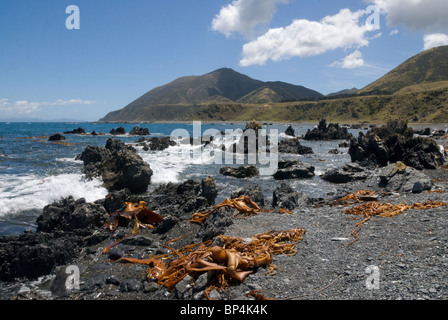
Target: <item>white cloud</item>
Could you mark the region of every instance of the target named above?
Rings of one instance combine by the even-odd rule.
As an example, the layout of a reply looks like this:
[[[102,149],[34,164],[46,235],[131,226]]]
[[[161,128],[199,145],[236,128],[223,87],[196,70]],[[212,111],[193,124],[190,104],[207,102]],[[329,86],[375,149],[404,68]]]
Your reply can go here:
[[[391,36],[395,35],[399,33],[399,30],[397,29],[393,29],[389,34],[389,36]]]
[[[446,0],[369,0],[379,7],[382,13],[386,15],[387,24],[392,27],[402,25],[410,30],[416,31],[435,32],[442,32],[448,28],[448,6]]]
[[[4,99],[0,99],[0,113],[7,116],[12,115],[26,115],[38,112],[41,107],[48,106],[60,106],[77,105],[81,105],[94,104],[95,101],[76,99],[62,100],[62,99],[52,102],[31,102],[26,100],[22,100],[11,103],[8,99],[2,98]]]
[[[435,47],[446,45],[448,45],[448,35],[443,33],[436,33],[434,34],[428,34],[424,36],[424,46],[423,50],[428,50]]]
[[[334,63],[329,66],[344,68],[342,69],[352,69],[364,66],[365,63],[362,57],[362,53],[358,50],[347,56],[341,61],[334,62]]]
[[[240,66],[263,65],[270,59],[274,61],[279,61],[293,57],[303,57],[319,55],[331,50],[342,48],[347,49],[368,46],[370,40],[366,37],[366,33],[374,30],[374,27],[365,23],[365,21],[359,21],[367,13],[363,11],[352,12],[350,9],[342,9],[339,13],[333,16],[328,16],[319,21],[311,21],[303,19],[295,20],[288,27],[270,29],[269,31],[243,46],[243,57],[240,62]]]
[[[234,33],[239,33],[246,37],[253,37],[256,33],[258,27],[266,26],[272,19],[275,12],[275,8],[278,3],[288,3],[290,0],[236,0],[224,7],[222,7],[218,15],[212,20],[212,29],[221,33],[222,33],[228,37]]]

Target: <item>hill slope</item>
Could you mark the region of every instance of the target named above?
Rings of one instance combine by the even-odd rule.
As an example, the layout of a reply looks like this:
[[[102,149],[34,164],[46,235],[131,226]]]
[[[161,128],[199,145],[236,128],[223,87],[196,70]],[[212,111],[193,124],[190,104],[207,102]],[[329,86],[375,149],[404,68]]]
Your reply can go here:
[[[167,84],[154,89],[148,92],[125,107],[124,109],[113,112],[104,117],[101,121],[137,120],[136,110],[143,111],[145,109],[163,105],[166,106],[183,105],[188,106],[201,104],[243,102],[244,103],[272,103],[279,102],[283,100],[299,100],[308,99],[313,100],[324,96],[320,93],[304,87],[281,82],[265,82],[253,79],[247,76],[228,68],[223,68],[201,76],[193,76],[181,77]],[[148,121],[154,119],[145,119]]]
[[[370,93],[377,94],[392,94],[406,87],[419,84],[444,81],[448,81],[448,46],[441,46],[423,52],[417,55],[412,57],[376,81],[357,92],[360,94],[366,94]]]

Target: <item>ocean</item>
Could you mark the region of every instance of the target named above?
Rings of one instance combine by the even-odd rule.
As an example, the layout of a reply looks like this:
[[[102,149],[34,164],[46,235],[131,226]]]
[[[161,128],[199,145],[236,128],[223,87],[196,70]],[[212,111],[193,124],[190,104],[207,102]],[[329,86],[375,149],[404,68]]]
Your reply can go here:
[[[192,136],[197,135],[193,123],[106,124],[102,123],[14,123],[0,123],[0,236],[17,235],[26,230],[34,231],[36,227],[36,220],[45,206],[68,196],[72,196],[76,199],[85,198],[89,202],[104,198],[108,193],[100,180],[86,180],[82,173],[83,163],[74,159],[89,145],[105,147],[106,140],[112,136],[108,133],[114,128],[123,127],[128,134],[134,126],[149,129],[151,136],[170,136],[174,130],[183,130]],[[140,137],[127,134],[114,137],[136,147],[138,153],[151,167],[154,172],[148,192],[165,183],[179,183],[189,179],[198,180],[210,176],[214,177],[220,191],[216,202],[221,201],[230,196],[230,192],[240,187],[256,184],[260,185],[267,198],[272,197],[272,193],[276,186],[280,185],[281,181],[275,181],[270,175],[247,179],[238,179],[224,176],[219,173],[220,168],[230,164],[220,164],[203,158],[201,163],[182,150],[185,146],[174,146],[162,151],[144,151],[142,147],[136,145]],[[319,176],[328,169],[340,167],[351,161],[346,148],[338,148],[339,141],[306,141],[302,140],[300,144],[313,148],[315,154],[307,155],[287,155],[288,158],[300,158],[303,162],[314,166],[316,175],[313,179],[303,180],[287,180],[290,185],[311,197],[318,198],[325,198],[337,192],[337,186],[322,180]],[[215,129],[220,131],[240,129],[244,129],[245,123],[204,123],[200,125],[201,134],[210,129]],[[287,137],[284,133],[288,125],[276,124],[264,124],[263,128],[268,132],[278,130],[280,139]],[[312,129],[313,125],[297,125],[293,125],[296,135],[304,135],[308,129]],[[59,132],[67,139],[62,143],[48,142],[48,137]],[[76,129],[82,127],[86,133],[96,132],[104,135],[62,134]],[[337,148],[341,153],[331,155],[330,150]],[[348,130],[357,137],[359,130]]]

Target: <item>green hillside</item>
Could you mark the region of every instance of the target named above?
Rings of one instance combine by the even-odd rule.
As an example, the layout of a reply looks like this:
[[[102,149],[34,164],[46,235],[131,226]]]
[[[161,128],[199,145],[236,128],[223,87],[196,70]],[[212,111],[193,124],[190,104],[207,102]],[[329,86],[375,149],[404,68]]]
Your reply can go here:
[[[281,82],[265,82],[256,80],[227,68],[220,69],[202,76],[193,76],[180,78],[166,85],[153,89],[124,108],[110,113],[100,120],[106,122],[190,121],[194,120],[211,121],[248,121],[255,119],[260,121],[299,122],[316,122],[323,118],[334,122],[357,123],[364,122],[383,123],[393,119],[404,119],[412,122],[417,121],[421,123],[437,123],[448,122],[448,46],[442,46],[421,53],[411,58],[381,78],[357,92],[353,89],[342,91],[326,97],[317,92],[304,87]]]
[[[359,91],[358,94],[366,94],[370,93],[377,94],[392,94],[406,87],[419,84],[444,81],[448,81],[448,46],[441,46],[423,52],[409,59],[396,68],[391,71],[384,76]]]

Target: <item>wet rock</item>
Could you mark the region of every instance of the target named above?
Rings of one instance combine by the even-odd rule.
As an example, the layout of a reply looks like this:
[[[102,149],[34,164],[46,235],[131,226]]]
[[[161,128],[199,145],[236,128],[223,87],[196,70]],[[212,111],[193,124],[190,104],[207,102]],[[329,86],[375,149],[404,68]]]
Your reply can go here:
[[[299,160],[285,160],[283,161],[279,161],[278,168],[277,172],[273,175],[274,179],[278,180],[293,179],[306,179],[314,177],[315,167],[304,163]]]
[[[138,136],[150,135],[150,133],[148,128],[143,128],[136,126],[130,131],[131,132],[128,134],[132,135],[140,135]]]
[[[106,148],[88,146],[82,154],[76,158],[84,162],[84,167],[83,171],[89,179],[98,176],[102,178],[104,185],[109,191],[113,191],[127,189],[134,194],[142,193],[146,191],[150,183],[153,172],[148,164],[136,153],[134,148],[125,145],[122,141],[109,138],[106,143]]]
[[[264,207],[265,202],[263,193],[259,185],[252,185],[245,188],[241,188],[236,190],[231,193],[231,199],[235,199],[241,196],[247,196],[253,201],[259,205]]]
[[[425,174],[411,167],[407,166],[401,162],[397,162],[386,167],[381,170],[380,177],[380,181],[379,186],[389,192],[393,191],[406,192],[420,193],[426,190],[431,190],[433,183],[432,179]]]
[[[340,168],[329,170],[324,173],[321,178],[326,181],[334,183],[346,183],[354,181],[365,180],[368,178],[368,174],[363,167],[356,163],[352,163],[344,166]]]
[[[293,126],[289,126],[286,130],[285,133],[286,135],[291,136],[295,136],[295,130],[291,127]]]
[[[126,130],[122,127],[118,127],[120,128],[112,129],[110,132],[111,135],[124,135],[126,134]]]
[[[37,219],[37,232],[54,232],[55,230],[74,231],[78,229],[87,230],[102,226],[106,220],[108,215],[105,209],[100,205],[88,203],[82,198],[75,201],[72,196],[52,204],[45,206],[41,215]]]
[[[152,137],[148,139],[143,140],[147,142],[149,142],[149,149],[152,151],[161,151],[166,149],[170,147],[171,146],[175,146],[177,142],[172,141],[170,137]],[[142,139],[139,139],[139,143],[143,141]]]
[[[71,131],[66,131],[62,133],[66,134],[84,134],[86,133],[84,129],[80,127]]]
[[[125,188],[121,190],[112,192],[107,195],[104,202],[104,206],[107,212],[110,214],[124,209],[126,205],[127,200],[130,196],[131,194],[129,190]]]
[[[368,165],[385,167],[390,163],[394,163],[400,161],[407,165],[420,170],[425,169],[435,169],[444,163],[445,161],[438,145],[433,139],[426,137],[414,137],[413,129],[408,127],[406,122],[402,121],[391,121],[381,127],[374,127],[365,134],[360,132],[357,140],[352,137],[350,145],[349,153],[353,162],[357,162],[365,166]]]
[[[224,167],[220,169],[220,174],[221,174],[225,176],[231,176],[237,178],[247,178],[254,177],[259,175],[259,171],[256,166],[252,165],[245,165],[247,166],[231,167]]]
[[[322,119],[319,123],[317,127],[312,130],[309,129],[305,135],[303,140],[343,140],[350,139],[353,135],[347,131],[349,130],[345,127],[342,127],[337,124],[331,123],[327,125],[326,120]]]
[[[377,136],[372,134],[360,132],[357,139],[353,138],[350,139],[350,145],[348,153],[351,157],[351,161],[358,163],[364,166],[387,166],[389,159],[388,150],[386,145],[384,141]]]
[[[314,153],[312,149],[312,148],[301,145],[299,138],[295,138],[291,139],[286,139],[279,142],[278,147],[278,152],[282,153],[297,154],[302,154],[300,155],[308,154],[312,154]]]
[[[62,135],[58,133],[56,134],[54,134],[49,137],[48,141],[63,141],[67,139]]]
[[[306,206],[310,204],[310,200],[304,193],[295,191],[292,187],[285,183],[283,183],[274,190],[273,197],[273,206],[279,208],[285,208],[293,211],[296,207],[301,207]]]

